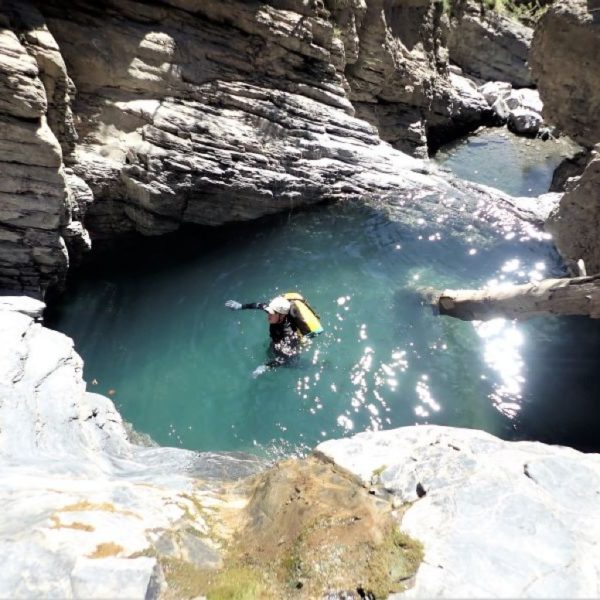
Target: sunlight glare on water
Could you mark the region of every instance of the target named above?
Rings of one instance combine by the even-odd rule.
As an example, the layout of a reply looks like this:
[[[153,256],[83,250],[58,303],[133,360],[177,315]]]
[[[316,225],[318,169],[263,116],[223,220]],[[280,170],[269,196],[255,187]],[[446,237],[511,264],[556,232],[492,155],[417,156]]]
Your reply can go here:
[[[462,226],[463,234],[449,235],[461,223],[455,199],[445,199],[448,210],[435,206],[435,199],[423,194],[417,206],[402,200],[380,209],[349,204],[322,207],[217,230],[196,229],[153,240],[116,247],[71,278],[67,296],[50,308],[48,324],[72,336],[84,359],[89,391],[110,395],[125,419],[159,443],[201,450],[243,450],[278,457],[305,452],[322,440],[363,431],[426,423],[479,428],[508,439],[538,439],[592,448],[600,430],[599,418],[588,415],[595,391],[600,388],[591,356],[598,355],[598,326],[548,318],[524,324],[501,320],[476,324],[434,315],[418,294],[418,287],[479,287],[489,283],[521,283],[563,273],[551,243],[502,228],[491,244],[484,245],[472,226]],[[325,332],[305,345],[298,364],[251,377],[255,368],[267,359],[268,321],[261,311],[230,311],[223,306],[228,298],[242,302],[265,301],[279,293],[295,290],[302,292],[321,315]],[[576,387],[581,393],[567,405],[559,400]],[[566,347],[579,350],[578,358],[565,363]]]

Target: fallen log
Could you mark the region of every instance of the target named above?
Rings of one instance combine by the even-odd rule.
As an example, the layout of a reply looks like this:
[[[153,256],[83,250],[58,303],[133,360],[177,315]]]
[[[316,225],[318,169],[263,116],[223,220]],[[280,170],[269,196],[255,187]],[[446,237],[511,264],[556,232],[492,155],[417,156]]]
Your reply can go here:
[[[559,279],[548,279],[521,285],[500,285],[479,290],[437,290],[430,288],[420,290],[422,295],[434,306],[441,315],[446,315],[465,320],[487,320],[495,318],[524,319],[544,314],[565,315],[586,315],[592,318],[600,318],[600,274],[590,276]]]

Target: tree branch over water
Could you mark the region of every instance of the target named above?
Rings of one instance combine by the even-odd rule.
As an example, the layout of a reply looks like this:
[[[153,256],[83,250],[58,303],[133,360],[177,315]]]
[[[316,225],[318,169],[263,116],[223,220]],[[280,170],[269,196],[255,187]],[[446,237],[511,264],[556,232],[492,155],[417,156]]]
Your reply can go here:
[[[557,279],[548,279],[521,285],[500,285],[478,290],[436,290],[432,288],[421,289],[420,294],[443,315],[451,316],[464,320],[487,320],[495,318],[525,319],[535,316],[547,314],[564,315],[586,315],[592,318],[600,318],[600,274],[591,276]]]

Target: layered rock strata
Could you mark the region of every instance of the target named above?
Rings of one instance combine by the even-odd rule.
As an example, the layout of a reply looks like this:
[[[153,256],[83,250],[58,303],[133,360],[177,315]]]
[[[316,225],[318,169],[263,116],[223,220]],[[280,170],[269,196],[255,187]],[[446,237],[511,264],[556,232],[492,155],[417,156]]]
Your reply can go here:
[[[30,56],[12,31],[1,29],[0,34],[0,168],[2,175],[0,179],[0,288],[37,290],[56,280],[57,274],[66,271],[68,260],[66,248],[59,231],[67,223],[66,191],[60,146],[48,125],[46,117],[47,102],[36,61]]]
[[[600,50],[600,7],[581,0],[567,0],[553,4],[541,20],[534,36],[531,54],[531,64],[544,105],[544,116],[588,150],[600,141],[600,75],[595,67],[594,58]],[[592,157],[579,181],[572,181],[569,185],[558,210],[549,223],[549,228],[555,238],[558,248],[565,257],[575,262],[581,259],[585,262],[587,273],[600,272],[600,246],[598,239],[600,178],[597,155]]]
[[[425,167],[407,159],[398,149],[422,156],[452,132],[471,130],[493,114],[486,102],[461,81],[448,77],[444,18],[440,4],[428,1],[406,3],[393,0],[311,3],[292,0],[267,3],[174,1],[160,4],[140,1],[95,3],[88,0],[31,2],[8,0],[3,4],[4,34],[16,48],[3,53],[19,52],[23,66],[5,60],[6,82],[15,77],[24,88],[17,92],[10,85],[3,91],[5,154],[16,154],[16,139],[28,135],[47,162],[31,153],[21,167],[21,181],[38,181],[43,174],[47,191],[5,184],[11,209],[3,220],[2,272],[5,286],[17,289],[43,289],[63,277],[67,264],[66,241],[72,261],[90,246],[87,229],[100,238],[133,231],[154,235],[177,229],[182,222],[215,225],[333,199],[376,197],[393,191],[401,195],[410,183],[396,188],[388,175]],[[29,225],[18,213],[27,192],[42,224]],[[27,115],[18,114],[24,96]],[[432,180],[429,189],[445,184]],[[11,131],[15,123],[25,131]],[[19,79],[19,68],[29,75]]]
[[[2,170],[0,185],[0,288],[17,289],[32,292],[42,292],[50,285],[60,283],[69,264],[69,254],[76,258],[91,247],[89,237],[83,223],[85,201],[80,200],[85,183],[65,172],[62,153],[72,151],[76,139],[71,104],[74,87],[66,72],[66,67],[55,41],[45,25],[41,13],[28,3],[6,3],[0,16],[5,26],[0,32],[0,159]]]

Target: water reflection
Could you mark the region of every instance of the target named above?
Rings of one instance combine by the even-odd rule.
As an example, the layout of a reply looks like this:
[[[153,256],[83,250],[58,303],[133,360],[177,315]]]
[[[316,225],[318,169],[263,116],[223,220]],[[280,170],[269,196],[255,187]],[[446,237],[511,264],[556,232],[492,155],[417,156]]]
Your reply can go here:
[[[473,325],[476,332],[483,341],[483,348],[484,362],[497,374],[497,379],[492,382],[492,388],[489,397],[494,407],[507,418],[512,419],[516,416],[521,408],[522,394],[525,378],[523,374],[524,362],[522,357],[521,348],[524,343],[524,335],[517,324],[503,319],[494,319],[486,322],[474,322]]]
[[[246,226],[244,233],[218,243],[195,259],[176,260],[159,251],[143,254],[133,271],[111,269],[104,282],[82,281],[80,294],[63,314],[62,329],[75,336],[86,361],[87,378],[99,380],[98,391],[119,390],[115,398],[125,417],[161,442],[197,449],[227,449],[260,451],[275,458],[313,447],[321,438],[424,422],[484,429],[498,435],[531,437],[531,426],[548,431],[552,412],[545,407],[557,398],[553,388],[533,397],[532,386],[544,366],[552,363],[552,356],[538,357],[541,346],[535,342],[536,334],[554,342],[559,336],[544,323],[533,328],[508,322],[473,324],[434,316],[420,303],[415,287],[480,287],[486,283],[521,283],[558,273],[554,250],[544,244],[519,244],[516,238],[510,242],[503,239],[496,248],[480,246],[474,225],[466,224],[470,241],[457,241],[441,226],[422,223],[408,229],[377,212],[347,205],[294,215],[278,221],[268,236],[258,225]],[[282,368],[254,380],[249,374],[264,360],[267,344],[264,321],[245,313],[243,320],[222,309],[226,298],[255,299],[275,295],[281,285],[299,288],[321,312],[326,332],[304,348],[296,368]],[[231,239],[244,240],[243,253],[233,252]],[[595,369],[582,359],[566,366]],[[456,217],[444,213],[449,228]],[[440,217],[436,204],[430,214]],[[529,412],[528,430],[522,425]]]

